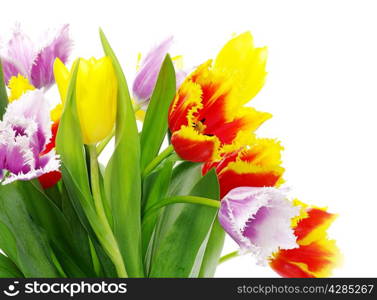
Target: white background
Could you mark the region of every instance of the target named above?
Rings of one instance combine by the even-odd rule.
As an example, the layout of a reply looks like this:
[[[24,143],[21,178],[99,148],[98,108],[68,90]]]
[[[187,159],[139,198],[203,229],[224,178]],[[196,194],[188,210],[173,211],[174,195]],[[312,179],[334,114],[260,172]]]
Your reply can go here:
[[[1,3],[0,36],[5,40],[16,20],[32,34],[63,23],[70,23],[72,36],[75,41],[74,56],[101,56],[102,52],[97,33],[99,25],[103,28],[117,53],[131,83],[135,69],[137,52],[144,52],[164,38],[173,34],[176,42],[171,55],[182,54],[188,69],[214,56],[232,34],[251,30],[257,45],[269,47],[268,79],[264,88],[250,104],[259,109],[273,113],[274,118],[263,125],[259,132],[261,136],[275,137],[281,140],[286,149],[283,156],[287,183],[292,189],[292,195],[306,202],[329,207],[329,211],[338,213],[339,217],[329,232],[337,241],[344,255],[343,267],[335,271],[334,276],[377,276],[376,214],[377,148],[376,120],[377,106],[377,8],[375,1],[265,1],[238,0],[226,1],[118,1],[5,1]],[[257,266],[249,255],[225,263],[218,268],[217,277],[262,277],[277,276],[271,269]],[[235,250],[235,244],[228,240],[223,253]]]

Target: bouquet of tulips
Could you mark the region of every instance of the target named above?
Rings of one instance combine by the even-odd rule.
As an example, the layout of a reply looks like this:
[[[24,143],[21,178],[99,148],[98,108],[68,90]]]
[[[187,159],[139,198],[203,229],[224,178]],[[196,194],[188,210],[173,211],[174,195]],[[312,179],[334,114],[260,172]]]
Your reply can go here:
[[[179,58],[171,58],[168,53],[173,38],[165,40],[142,59],[130,92],[120,63],[113,50],[102,30],[99,34],[105,57],[74,60],[70,69],[66,66],[72,46],[68,24],[47,34],[42,45],[36,44],[17,27],[9,41],[0,48],[0,277],[213,277],[219,264],[239,255],[253,255],[258,264],[268,266],[284,277],[327,277],[338,264],[340,255],[334,240],[328,239],[327,230],[336,216],[325,209],[308,205],[289,197],[283,178],[284,169],[281,165],[282,145],[275,139],[258,137],[254,131],[272,115],[244,105],[259,92],[265,82],[267,49],[254,47],[252,35],[248,32],[235,36],[225,44],[216,57],[187,72],[180,65]],[[226,233],[240,246],[234,252],[221,256]],[[56,84],[61,100],[52,108],[47,91]],[[104,149],[111,152],[110,160],[104,161],[98,158]]]

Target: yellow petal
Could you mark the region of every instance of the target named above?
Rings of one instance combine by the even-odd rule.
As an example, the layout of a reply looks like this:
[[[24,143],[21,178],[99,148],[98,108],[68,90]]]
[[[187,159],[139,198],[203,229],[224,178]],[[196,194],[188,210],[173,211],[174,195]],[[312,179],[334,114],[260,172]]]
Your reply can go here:
[[[102,140],[110,134],[114,126],[116,113],[117,87],[117,80],[113,66],[109,57],[104,57],[100,59],[91,58],[90,60],[81,59],[78,71],[76,87],[77,107],[84,144],[94,144]]]
[[[62,103],[64,104],[66,99],[66,95],[68,87],[70,75],[69,71],[64,64],[59,58],[55,58],[54,64],[53,68],[55,80],[57,84],[61,99]]]
[[[56,107],[52,109],[50,113],[50,117],[53,122],[55,122],[59,120],[60,120],[63,110],[63,106],[62,104],[58,104],[55,106]]]
[[[227,74],[232,86],[232,95],[237,101],[241,105],[246,103],[256,95],[263,86],[265,81],[266,73],[265,69],[267,57],[267,48],[255,48],[253,42],[253,38],[250,32],[245,32],[230,40],[222,49],[219,53],[214,63],[214,71],[224,74]]]

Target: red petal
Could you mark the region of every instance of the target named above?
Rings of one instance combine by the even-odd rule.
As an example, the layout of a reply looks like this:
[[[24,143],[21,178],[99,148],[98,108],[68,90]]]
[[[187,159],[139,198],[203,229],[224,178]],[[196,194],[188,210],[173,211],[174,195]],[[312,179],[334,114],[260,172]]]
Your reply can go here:
[[[55,148],[55,146],[56,138],[60,120],[54,122],[51,127],[52,136],[49,143],[45,146],[45,148],[40,154],[40,155],[44,155],[48,153],[53,149]]]
[[[197,134],[192,136],[183,134],[181,130],[176,132],[172,135],[171,142],[177,154],[182,158],[189,161],[196,162],[204,162],[213,160],[217,154],[219,146],[219,140],[215,137],[207,137],[203,135]]]
[[[250,187],[273,187],[277,183],[281,176],[281,175],[273,172],[259,173],[249,173],[239,174],[232,170],[226,170],[219,175],[219,179],[221,194],[221,198],[225,196],[229,191],[237,187],[249,186]]]
[[[54,171],[47,173],[40,176],[38,179],[41,185],[44,189],[47,189],[53,186],[58,183],[61,178],[61,172],[59,171]]]
[[[295,229],[295,235],[297,236],[297,240],[299,241],[306,237],[307,235],[319,226],[330,220],[334,218],[334,215],[323,210],[315,208],[312,208],[307,211],[308,217],[301,220],[300,220]]]
[[[278,256],[270,262],[270,264],[271,268],[275,271],[281,276],[287,278],[313,278],[315,277],[311,274],[303,270],[297,265],[285,260],[279,256]]]

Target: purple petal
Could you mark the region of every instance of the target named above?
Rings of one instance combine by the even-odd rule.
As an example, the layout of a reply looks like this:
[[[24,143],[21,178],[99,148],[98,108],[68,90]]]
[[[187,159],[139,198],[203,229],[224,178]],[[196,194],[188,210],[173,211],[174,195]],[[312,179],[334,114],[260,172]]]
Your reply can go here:
[[[22,73],[21,69],[17,64],[16,62],[14,63],[6,58],[4,57],[2,57],[0,58],[1,62],[4,76],[4,80],[6,84],[8,84],[11,77]]]
[[[69,26],[70,25],[66,24],[55,34],[47,41],[45,46],[38,52],[31,70],[31,81],[34,86],[38,88],[44,87],[48,88],[54,83],[53,68],[53,64],[56,58],[59,58],[63,63],[67,62],[72,46],[72,41],[69,36]]]
[[[140,104],[150,99],[157,80],[160,69],[164,59],[167,54],[170,47],[173,41],[173,37],[169,37],[159,45],[150,51],[147,55],[143,60],[140,68],[136,75],[133,85],[133,94],[136,102]]]
[[[11,76],[16,76],[19,74],[29,79],[35,56],[35,47],[29,37],[21,32],[19,24],[15,29],[12,37],[8,43],[6,48],[6,52],[1,54],[4,71],[4,76],[7,84]]]
[[[294,206],[287,200],[285,195],[281,190],[270,187],[240,187],[232,190],[222,199],[219,214],[219,220],[224,229],[239,245],[243,252],[250,251],[257,255],[259,263],[264,263],[269,256],[274,252],[280,249],[291,249],[297,247],[295,235],[291,227],[291,219],[299,214],[299,208]]]
[[[12,173],[16,174],[24,172],[28,172],[31,170],[31,166],[33,158],[32,159],[32,154],[29,149],[22,146],[23,145],[22,141],[15,141],[10,140],[4,141],[4,139],[0,145],[0,168],[1,170],[5,169]]]

